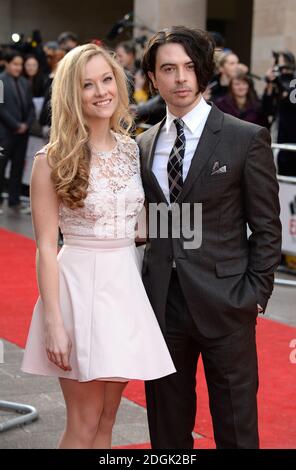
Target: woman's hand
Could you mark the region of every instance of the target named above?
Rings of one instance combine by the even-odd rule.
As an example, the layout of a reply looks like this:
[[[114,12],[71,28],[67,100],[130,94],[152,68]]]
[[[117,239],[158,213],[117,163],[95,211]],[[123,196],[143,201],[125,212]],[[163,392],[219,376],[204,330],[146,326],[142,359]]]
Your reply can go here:
[[[69,360],[72,344],[70,338],[65,329],[64,325],[60,323],[47,323],[45,329],[45,339],[46,349],[47,355],[50,361],[65,371],[71,371],[72,369],[70,365]]]

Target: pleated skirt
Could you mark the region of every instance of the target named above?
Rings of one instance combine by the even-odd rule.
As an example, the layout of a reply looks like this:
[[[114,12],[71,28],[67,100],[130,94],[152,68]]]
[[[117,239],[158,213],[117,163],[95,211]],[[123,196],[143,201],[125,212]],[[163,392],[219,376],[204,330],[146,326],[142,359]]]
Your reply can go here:
[[[45,314],[40,296],[34,309],[21,368],[23,372],[40,375],[68,378],[84,382],[94,380],[119,381],[137,380],[151,380],[163,377],[176,371],[141,279],[141,258],[133,240],[127,239],[106,240],[72,237],[67,236],[64,240],[64,244],[58,255],[60,310],[66,330],[72,341],[70,360],[72,371],[66,372],[48,360],[45,345],[45,331],[44,324]]]

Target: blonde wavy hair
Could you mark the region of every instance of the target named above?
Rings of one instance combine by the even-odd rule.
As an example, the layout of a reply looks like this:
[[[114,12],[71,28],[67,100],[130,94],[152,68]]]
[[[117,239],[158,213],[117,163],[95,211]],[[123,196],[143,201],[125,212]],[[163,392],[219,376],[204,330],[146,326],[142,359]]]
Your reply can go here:
[[[87,192],[89,181],[90,158],[91,156],[88,144],[90,134],[87,123],[82,110],[82,98],[83,76],[86,64],[93,56],[102,55],[110,66],[113,72],[118,87],[118,106],[110,120],[110,129],[121,134],[128,135],[133,123],[128,107],[129,103],[128,93],[125,73],[122,68],[117,62],[111,52],[94,44],[86,44],[75,48],[71,51],[59,62],[53,82],[51,103],[52,117],[52,122],[47,153],[47,157],[51,170],[51,178],[58,197],[63,203],[72,209],[83,207]]]

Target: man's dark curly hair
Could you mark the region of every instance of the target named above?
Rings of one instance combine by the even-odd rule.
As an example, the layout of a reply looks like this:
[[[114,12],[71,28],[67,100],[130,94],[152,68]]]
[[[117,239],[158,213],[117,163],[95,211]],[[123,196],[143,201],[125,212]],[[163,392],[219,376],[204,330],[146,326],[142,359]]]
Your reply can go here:
[[[171,28],[165,29],[158,32],[151,37],[145,49],[142,61],[142,67],[145,74],[150,83],[151,91],[155,91],[152,83],[148,75],[148,71],[155,73],[156,57],[157,51],[160,46],[170,43],[177,43],[182,45],[188,55],[192,60],[194,64],[200,93],[201,92],[205,91],[209,81],[213,75],[215,66],[213,57],[214,53],[214,43],[212,37],[205,31],[198,29],[189,28],[184,26],[172,26]]]

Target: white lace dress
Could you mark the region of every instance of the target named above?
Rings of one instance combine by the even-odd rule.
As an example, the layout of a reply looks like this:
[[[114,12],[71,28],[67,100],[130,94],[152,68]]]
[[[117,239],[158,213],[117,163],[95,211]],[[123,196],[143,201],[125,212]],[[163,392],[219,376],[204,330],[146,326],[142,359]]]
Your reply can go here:
[[[42,375],[62,377],[80,381],[101,380],[126,381],[130,379],[151,380],[174,373],[175,369],[155,316],[148,299],[141,278],[141,263],[134,242],[135,228],[144,200],[144,195],[140,175],[138,148],[133,140],[115,133],[116,147],[111,151],[92,156],[88,192],[84,207],[72,210],[60,203],[59,212],[59,224],[64,236],[64,244],[58,255],[60,308],[65,327],[72,341],[70,360],[72,371],[65,372],[49,361],[45,348],[44,325],[44,311],[40,296],[35,306],[23,359],[22,368],[24,372]]]

